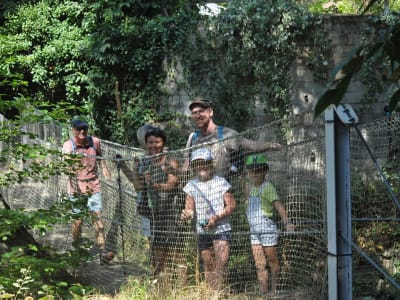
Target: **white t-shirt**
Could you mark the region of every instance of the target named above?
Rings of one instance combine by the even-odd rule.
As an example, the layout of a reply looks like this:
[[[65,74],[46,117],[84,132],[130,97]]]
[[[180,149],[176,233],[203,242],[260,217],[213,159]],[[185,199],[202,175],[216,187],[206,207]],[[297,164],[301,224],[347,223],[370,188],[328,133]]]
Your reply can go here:
[[[209,219],[214,215],[221,213],[224,209],[225,206],[224,201],[224,194],[232,187],[227,180],[218,176],[214,176],[212,179],[206,182],[201,182],[196,178],[189,181],[183,189],[183,191],[194,198],[195,202],[195,208],[197,220],[196,223],[196,229],[199,234],[220,233],[231,230],[231,226],[229,222],[229,217],[219,220],[213,228],[207,231],[201,226],[201,222]]]

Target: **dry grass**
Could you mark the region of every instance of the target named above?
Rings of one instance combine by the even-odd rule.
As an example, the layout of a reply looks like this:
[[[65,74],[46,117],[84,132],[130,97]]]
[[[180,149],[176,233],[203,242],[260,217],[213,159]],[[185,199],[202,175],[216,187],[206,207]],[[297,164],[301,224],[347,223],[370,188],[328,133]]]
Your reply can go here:
[[[260,297],[243,294],[234,294],[227,288],[223,290],[211,290],[203,281],[197,285],[185,285],[174,283],[171,284],[170,280],[164,278],[160,278],[157,280],[152,280],[140,278],[130,278],[127,282],[121,289],[119,293],[113,296],[107,295],[96,294],[86,298],[89,300],[165,300],[221,300],[225,299],[240,300],[249,300],[266,299]]]

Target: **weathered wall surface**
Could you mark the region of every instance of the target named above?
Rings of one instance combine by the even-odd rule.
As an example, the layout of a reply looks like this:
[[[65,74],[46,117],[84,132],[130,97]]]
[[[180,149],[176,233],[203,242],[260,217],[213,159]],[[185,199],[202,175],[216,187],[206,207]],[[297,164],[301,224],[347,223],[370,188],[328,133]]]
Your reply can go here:
[[[331,55],[328,62],[328,69],[331,70],[346,59],[353,49],[361,44],[363,38],[362,34],[368,25],[368,17],[356,16],[331,16],[326,18],[324,24],[331,46]],[[293,82],[291,97],[290,101],[292,105],[292,113],[297,114],[304,112],[311,112],[316,104],[318,98],[325,88],[324,84],[314,80],[312,72],[307,65],[307,60],[299,56],[293,64],[291,74]],[[365,87],[360,79],[360,74],[353,79],[345,96],[343,103],[347,103],[352,105],[363,122],[373,120],[384,115],[384,107],[386,103],[383,95],[377,96],[377,104],[367,105],[362,103],[364,97]]]
[[[346,58],[353,48],[361,44],[362,38],[362,34],[368,25],[368,17],[363,16],[341,16],[327,16],[324,22],[324,26],[327,34],[326,38],[330,40],[331,46],[331,51],[328,63],[328,70],[331,70]],[[325,87],[325,83],[318,82],[313,78],[313,74],[309,67],[307,58],[299,56],[293,63],[290,75],[292,80],[292,84],[290,101],[291,105],[291,111],[293,115],[302,115],[306,113],[312,114],[313,110],[318,98],[322,93]],[[360,122],[365,122],[377,119],[384,115],[383,109],[386,103],[383,95],[379,96],[376,104],[370,105],[362,104],[362,100],[364,96],[365,87],[359,77],[354,78],[345,96],[344,103],[348,103],[352,105],[360,118]],[[178,90],[172,81],[167,80],[166,83],[172,96],[164,103],[167,109],[182,113],[189,116],[188,104],[190,100],[186,92]],[[254,127],[271,121],[271,117],[264,113],[265,104],[257,103],[253,119],[248,121],[247,128]],[[305,116],[305,127],[310,126],[311,130],[320,120],[313,120]],[[175,76],[179,81],[180,66],[178,65]],[[304,49],[306,54],[307,46],[307,42],[305,42]]]

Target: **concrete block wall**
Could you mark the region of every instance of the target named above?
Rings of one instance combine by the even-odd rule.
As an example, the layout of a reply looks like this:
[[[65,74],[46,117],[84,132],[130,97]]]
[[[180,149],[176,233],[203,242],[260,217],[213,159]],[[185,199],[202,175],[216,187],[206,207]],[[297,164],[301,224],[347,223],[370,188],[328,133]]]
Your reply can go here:
[[[368,16],[338,15],[331,15],[324,18],[323,26],[327,35],[326,38],[330,40],[331,48],[330,56],[328,59],[328,68],[329,72],[336,66],[345,60],[354,48],[361,44],[363,36],[363,32],[368,26]],[[290,74],[292,80],[291,95],[290,99],[291,107],[291,114],[296,115],[307,113],[312,114],[314,106],[316,105],[318,98],[323,92],[326,86],[326,82],[319,82],[314,79],[312,70],[308,67],[308,58],[304,55],[297,58],[293,63]],[[378,102],[368,106],[362,103],[364,95],[365,87],[362,83],[359,75],[353,78],[345,97],[343,103],[347,103],[352,105],[359,116],[361,122],[366,122],[380,118],[384,115],[383,109],[386,104],[384,97],[378,95]],[[174,94],[166,100],[164,109],[174,110],[190,117],[190,112],[188,106],[190,99],[188,92],[178,88],[177,84],[167,78],[166,83],[168,90]],[[255,104],[254,118],[250,119],[247,125],[248,128],[259,126],[267,123],[271,121],[273,117],[265,113],[266,105],[260,102]],[[175,78],[183,79],[181,75],[182,67],[178,61]],[[306,54],[308,45],[306,40],[303,46]]]

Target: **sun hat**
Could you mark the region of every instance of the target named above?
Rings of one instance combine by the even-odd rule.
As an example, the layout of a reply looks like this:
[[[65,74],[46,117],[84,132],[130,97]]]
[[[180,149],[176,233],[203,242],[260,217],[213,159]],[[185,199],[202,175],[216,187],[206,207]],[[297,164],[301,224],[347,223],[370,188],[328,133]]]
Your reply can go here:
[[[254,169],[264,167],[268,168],[268,161],[265,155],[263,154],[252,154],[254,155],[249,155],[246,159],[246,160],[245,164],[247,169]]]
[[[212,108],[212,102],[206,99],[199,97],[195,97],[197,98],[192,99],[191,104],[190,102],[189,109],[191,110],[196,106],[200,106],[204,108]]]
[[[89,127],[88,122],[82,117],[74,117],[71,121],[71,125],[73,128],[84,127]]]
[[[143,148],[146,148],[145,136],[148,131],[152,129],[157,128],[152,124],[147,123],[138,128],[136,134],[137,134],[137,138],[140,144]]]
[[[193,162],[197,160],[201,160],[212,161],[212,155],[210,150],[206,148],[201,148],[194,150],[191,154],[191,162]]]

